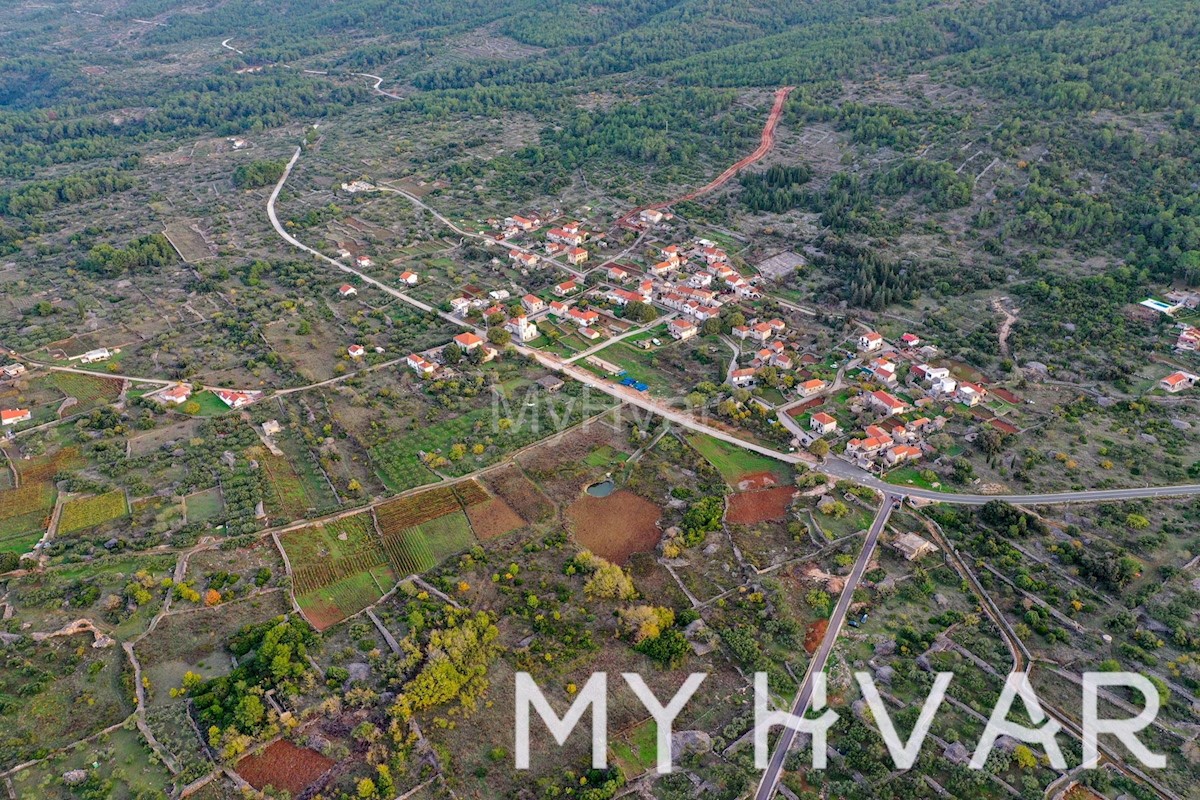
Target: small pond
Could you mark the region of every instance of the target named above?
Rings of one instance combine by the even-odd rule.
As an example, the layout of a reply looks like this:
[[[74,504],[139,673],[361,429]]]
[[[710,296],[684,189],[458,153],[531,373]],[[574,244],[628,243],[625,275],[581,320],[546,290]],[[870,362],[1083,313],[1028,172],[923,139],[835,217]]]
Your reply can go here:
[[[604,481],[592,484],[586,488],[586,492],[591,495],[597,497],[608,497],[615,489],[615,484],[613,480],[609,479]]]

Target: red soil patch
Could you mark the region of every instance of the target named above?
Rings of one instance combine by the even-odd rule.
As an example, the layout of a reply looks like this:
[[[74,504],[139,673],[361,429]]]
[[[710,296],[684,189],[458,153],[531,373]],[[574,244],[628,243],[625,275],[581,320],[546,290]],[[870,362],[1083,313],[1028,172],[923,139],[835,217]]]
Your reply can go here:
[[[1009,403],[1016,405],[1020,405],[1024,402],[1019,397],[1007,389],[999,388],[991,388],[989,391],[994,395]]]
[[[735,486],[737,490],[742,492],[749,491],[777,486],[779,482],[777,477],[774,473],[763,471],[765,472],[747,473],[740,477]]]
[[[792,487],[783,486],[756,491],[736,493],[729,498],[726,521],[737,524],[752,524],[772,520],[785,519],[795,491]]]
[[[334,604],[318,603],[302,608],[303,615],[318,632],[322,632],[328,628],[340,622],[346,618],[347,614]]]
[[[297,796],[329,770],[336,762],[313,750],[299,747],[289,741],[281,739],[270,745],[258,755],[249,755],[238,762],[236,770],[247,782],[260,791],[269,785],[288,791],[293,797]]]
[[[1013,434],[1017,434],[1021,431],[1015,426],[1010,423],[997,419],[993,419],[988,422],[991,426],[1006,433]]]
[[[804,650],[811,656],[820,645],[823,640],[828,626],[828,619],[821,619],[807,625],[804,643]]]
[[[661,509],[656,505],[627,490],[619,490],[604,498],[586,495],[570,505],[565,512],[573,526],[575,537],[580,544],[594,553],[614,563],[625,564],[634,553],[649,552],[656,546],[661,535],[656,523],[661,515]]]
[[[798,418],[804,415],[807,411],[820,406],[825,402],[825,398],[817,397],[788,409],[786,413],[794,418]]]
[[[479,539],[484,540],[500,537],[525,525],[525,521],[500,498],[490,498],[489,500],[470,506],[466,509],[468,518],[475,534]]]

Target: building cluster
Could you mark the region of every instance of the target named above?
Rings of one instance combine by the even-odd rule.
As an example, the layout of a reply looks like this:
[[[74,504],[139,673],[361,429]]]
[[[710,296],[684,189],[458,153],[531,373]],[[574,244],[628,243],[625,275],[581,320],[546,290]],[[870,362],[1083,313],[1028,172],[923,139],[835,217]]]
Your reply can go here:
[[[883,422],[865,427],[865,437],[851,439],[846,446],[846,455],[857,460],[861,466],[868,467],[875,465],[892,468],[921,458],[925,452],[924,435],[944,424],[944,420],[932,421],[925,416],[908,422]]]

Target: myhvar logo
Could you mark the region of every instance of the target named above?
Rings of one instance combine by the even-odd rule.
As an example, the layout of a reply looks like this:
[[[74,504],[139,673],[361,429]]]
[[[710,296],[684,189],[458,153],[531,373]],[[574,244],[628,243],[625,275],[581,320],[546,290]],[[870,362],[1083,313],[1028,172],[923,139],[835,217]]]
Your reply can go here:
[[[1166,766],[1166,756],[1151,752],[1136,734],[1154,722],[1161,704],[1157,690],[1144,675],[1125,672],[1087,672],[1082,675],[1082,768],[1093,769],[1099,764],[1099,735],[1113,735],[1146,767],[1160,769]],[[592,768],[603,769],[607,767],[607,673],[593,673],[561,719],[529,673],[516,673],[515,768],[530,769],[530,709],[536,711],[560,747],[591,708]],[[1040,746],[1054,769],[1068,769],[1056,738],[1063,725],[1045,714],[1026,672],[1010,673],[969,763],[971,769],[981,770],[1000,736]],[[826,706],[826,677],[823,672],[813,676],[812,710],[820,716],[804,717],[771,708],[767,673],[755,673],[754,728],[755,765],[758,770],[767,770],[770,759],[768,736],[773,727],[781,726],[812,736],[812,769],[825,769],[828,732],[840,716]],[[953,672],[939,672],[906,743],[902,741],[870,673],[857,671],[854,676],[897,770],[912,768],[953,679]],[[674,721],[706,678],[705,673],[692,673],[666,705],[660,702],[639,674],[622,672],[623,679],[657,723],[657,771],[662,775],[672,772],[671,739]],[[1101,718],[1097,707],[1101,688],[1128,687],[1142,693],[1144,706],[1135,717],[1124,719]],[[1007,719],[1018,697],[1034,727],[1023,726]]]

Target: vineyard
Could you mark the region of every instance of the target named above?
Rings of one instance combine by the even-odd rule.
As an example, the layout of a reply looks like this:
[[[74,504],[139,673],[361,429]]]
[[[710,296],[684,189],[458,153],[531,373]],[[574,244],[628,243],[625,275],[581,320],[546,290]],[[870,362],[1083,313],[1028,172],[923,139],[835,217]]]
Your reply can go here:
[[[376,509],[376,516],[380,532],[384,537],[418,525],[426,521],[460,510],[460,504],[453,487],[439,487],[410,497],[402,498],[383,504]]]
[[[79,404],[70,408],[69,413],[75,413],[114,402],[120,395],[122,384],[121,379],[85,375],[76,373],[56,372],[47,377],[47,382],[68,396],[76,398]]]
[[[94,527],[113,520],[128,516],[129,512],[126,496],[123,491],[117,490],[93,497],[70,500],[63,506],[57,532],[61,534],[66,534]]]
[[[358,573],[367,572],[386,563],[384,556],[378,545],[372,542],[356,552],[336,559],[330,559],[295,570],[293,574],[293,585],[297,594],[307,594],[350,577]]]
[[[311,624],[319,630],[323,630],[346,619],[380,600],[381,596],[395,583],[396,579],[387,563],[368,571],[360,572],[311,592],[297,596],[296,600]]]
[[[376,535],[371,514],[364,512],[322,524],[310,526],[281,536],[281,541],[292,567],[293,588],[298,603],[311,623],[322,630],[347,618],[376,602],[396,581]]]
[[[401,576],[424,572],[435,566],[437,562],[429,548],[427,540],[415,529],[408,529],[382,538],[385,553],[394,572]]]
[[[288,458],[262,451],[256,453],[255,457],[265,470],[270,488],[267,504],[276,515],[289,519],[305,517],[310,511],[331,505],[335,502],[326,487],[311,475],[302,475]]]

